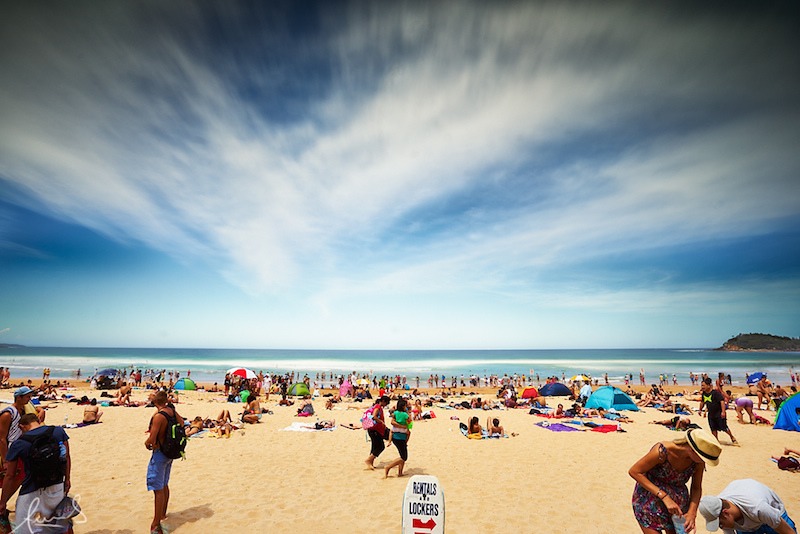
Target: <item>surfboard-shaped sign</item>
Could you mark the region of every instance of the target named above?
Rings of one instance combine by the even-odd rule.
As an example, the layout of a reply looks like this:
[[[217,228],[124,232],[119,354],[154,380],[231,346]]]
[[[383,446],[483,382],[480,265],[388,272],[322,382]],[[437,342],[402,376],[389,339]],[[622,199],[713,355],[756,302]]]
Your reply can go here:
[[[444,493],[438,480],[435,476],[427,475],[413,475],[409,481],[404,494],[402,520],[402,534],[445,534],[445,506]]]

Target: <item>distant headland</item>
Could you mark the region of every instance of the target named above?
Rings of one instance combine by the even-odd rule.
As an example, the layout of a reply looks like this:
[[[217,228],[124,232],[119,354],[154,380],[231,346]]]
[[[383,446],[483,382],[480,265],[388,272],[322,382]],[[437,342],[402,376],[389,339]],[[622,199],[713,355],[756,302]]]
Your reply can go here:
[[[0,343],[0,349],[7,349],[11,348],[15,349],[19,348],[23,348],[26,346],[17,344],[12,344]]]
[[[770,351],[791,352],[800,351],[800,338],[792,338],[759,333],[751,333],[747,334],[740,334],[728,340],[720,347],[714,350],[723,351]]]

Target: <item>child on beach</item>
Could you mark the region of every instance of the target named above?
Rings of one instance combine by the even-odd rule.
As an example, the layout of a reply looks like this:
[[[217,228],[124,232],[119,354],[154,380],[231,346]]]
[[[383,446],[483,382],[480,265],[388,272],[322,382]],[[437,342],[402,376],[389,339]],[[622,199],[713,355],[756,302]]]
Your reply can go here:
[[[384,470],[385,474],[384,478],[388,478],[391,469],[398,467],[398,477],[402,477],[405,463],[408,458],[407,445],[410,440],[411,430],[413,424],[408,411],[409,407],[406,399],[400,398],[397,402],[396,408],[392,415],[392,441],[401,456],[387,465]]]

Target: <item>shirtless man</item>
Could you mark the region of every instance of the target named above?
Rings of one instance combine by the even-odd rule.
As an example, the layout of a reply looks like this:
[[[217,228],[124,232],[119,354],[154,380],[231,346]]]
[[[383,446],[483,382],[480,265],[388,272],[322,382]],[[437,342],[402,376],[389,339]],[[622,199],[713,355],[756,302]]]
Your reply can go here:
[[[117,394],[117,406],[128,406],[131,401],[131,387],[127,385],[123,385],[119,390]]]
[[[758,410],[762,409],[762,402],[766,399],[767,407],[768,409],[771,397],[771,384],[764,374],[759,380],[756,385],[756,390],[758,398]]]

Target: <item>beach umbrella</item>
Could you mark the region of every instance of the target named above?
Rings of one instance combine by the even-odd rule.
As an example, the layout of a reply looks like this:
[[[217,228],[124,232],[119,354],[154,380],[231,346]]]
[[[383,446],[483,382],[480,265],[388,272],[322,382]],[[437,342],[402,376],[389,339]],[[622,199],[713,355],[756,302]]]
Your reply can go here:
[[[588,381],[592,380],[587,376],[582,374],[578,374],[573,376],[569,379],[570,382],[581,381]]]
[[[361,378],[356,381],[356,384],[362,386],[369,386],[370,382],[369,380]]]
[[[526,387],[522,392],[520,396],[520,398],[524,399],[533,398],[537,398],[539,395],[539,393],[535,387]]]
[[[754,384],[758,382],[762,377],[766,376],[766,374],[762,372],[755,372],[757,373],[750,374],[747,379],[747,384]]]
[[[240,367],[235,367],[230,369],[225,373],[233,376],[237,376],[246,379],[252,379],[257,378],[256,374],[251,370],[246,368]]]
[[[109,368],[99,371],[97,374],[98,377],[103,376],[111,377],[115,377],[119,374],[118,373],[117,369]]]

